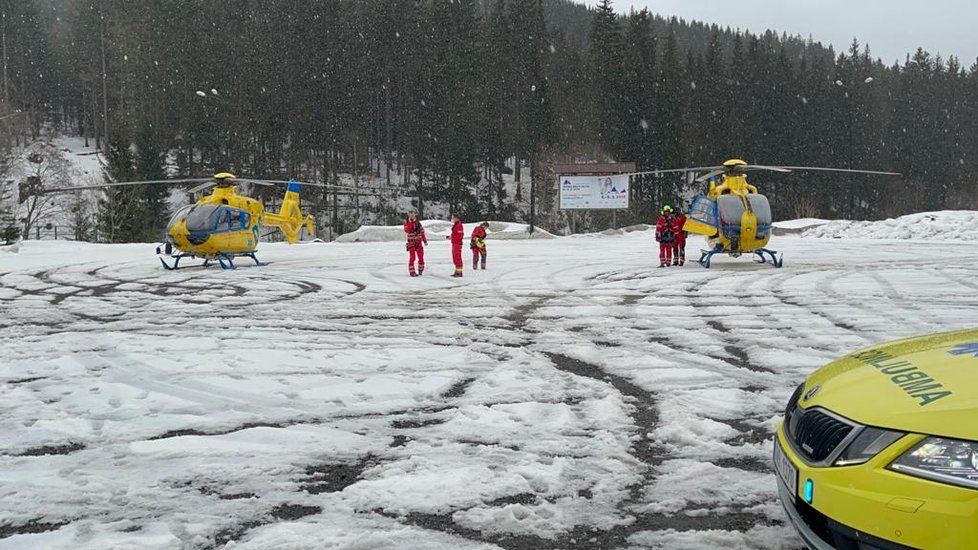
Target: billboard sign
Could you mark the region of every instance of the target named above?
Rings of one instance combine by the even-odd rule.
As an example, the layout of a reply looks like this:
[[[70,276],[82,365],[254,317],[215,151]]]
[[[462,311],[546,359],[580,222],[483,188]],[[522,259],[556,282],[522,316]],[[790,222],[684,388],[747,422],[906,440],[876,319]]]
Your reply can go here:
[[[629,197],[628,186],[630,177],[626,175],[610,175],[606,176],[559,176],[560,209],[627,209]]]

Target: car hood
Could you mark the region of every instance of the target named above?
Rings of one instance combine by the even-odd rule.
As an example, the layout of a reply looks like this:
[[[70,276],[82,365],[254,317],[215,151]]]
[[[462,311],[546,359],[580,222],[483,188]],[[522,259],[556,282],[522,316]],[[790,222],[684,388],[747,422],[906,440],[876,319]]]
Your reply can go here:
[[[892,342],[860,350],[829,364],[812,374],[807,380],[799,402],[805,408],[820,406],[863,424],[908,432],[974,440],[978,440],[978,359],[978,328],[963,331],[937,334]]]

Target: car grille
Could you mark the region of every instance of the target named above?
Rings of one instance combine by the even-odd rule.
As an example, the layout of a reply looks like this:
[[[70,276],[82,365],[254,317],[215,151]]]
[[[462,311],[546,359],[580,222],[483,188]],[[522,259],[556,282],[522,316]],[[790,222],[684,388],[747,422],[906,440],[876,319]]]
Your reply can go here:
[[[854,426],[826,414],[816,409],[808,410],[799,407],[797,403],[801,394],[801,387],[792,397],[787,407],[785,419],[785,430],[794,448],[811,462],[820,462],[829,457],[853,430]]]
[[[804,382],[797,387],[789,400],[785,410],[785,419],[789,419],[792,411],[796,406],[801,396],[805,386]]]

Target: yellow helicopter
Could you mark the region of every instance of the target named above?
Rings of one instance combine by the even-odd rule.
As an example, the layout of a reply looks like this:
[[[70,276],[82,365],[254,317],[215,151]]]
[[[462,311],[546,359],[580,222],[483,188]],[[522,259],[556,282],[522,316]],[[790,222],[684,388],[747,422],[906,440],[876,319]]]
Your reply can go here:
[[[211,193],[201,198],[194,204],[184,206],[171,216],[166,229],[166,242],[157,247],[156,251],[164,268],[168,270],[179,269],[179,261],[184,258],[202,258],[206,267],[215,259],[223,269],[235,269],[234,257],[249,257],[258,265],[263,265],[255,255],[263,225],[281,229],[290,245],[297,241],[304,225],[310,237],[314,237],[314,225],[312,216],[301,214],[299,193],[302,185],[327,187],[323,184],[301,182],[295,179],[287,181],[244,179],[224,171],[208,178],[116,182],[96,185],[51,189],[22,189],[21,195],[56,193],[121,186],[152,184],[203,183],[187,191],[193,193],[213,187]],[[286,190],[279,212],[266,212],[262,201],[238,193],[238,186],[243,183],[262,185],[286,184]],[[174,261],[169,265],[162,255],[170,256]]]
[[[203,257],[205,266],[215,258],[223,269],[234,269],[233,258],[240,256],[249,257],[258,265],[262,265],[255,255],[262,226],[276,227],[283,232],[289,245],[298,241],[300,230],[305,226],[310,237],[314,237],[314,225],[312,215],[303,216],[300,209],[299,194],[301,184],[296,180],[287,181],[286,192],[278,213],[266,212],[261,201],[238,193],[238,181],[264,185],[271,182],[256,180],[240,180],[229,172],[214,174],[213,181],[190,189],[191,193],[213,186],[211,194],[203,197],[194,204],[185,206],[174,213],[167,226],[167,242],[157,249],[157,253],[171,256],[174,260],[172,267],[161,257],[162,266],[169,270],[178,269],[180,259],[187,257]]]
[[[703,251],[698,263],[708,269],[714,255],[722,252],[736,258],[747,252],[758,256],[757,263],[769,263],[779,269],[783,264],[783,257],[773,250],[766,248],[771,235],[772,215],[770,204],[766,196],[759,193],[756,187],[747,182],[746,171],[763,170],[786,173],[796,170],[810,170],[900,176],[900,173],[863,170],[815,167],[751,165],[741,159],[729,159],[720,166],[661,170],[647,173],[654,174],[672,172],[693,173],[707,171],[704,175],[698,177],[694,180],[701,183],[708,182],[707,190],[696,197],[689,209],[683,231],[705,235],[710,249]],[[718,176],[722,179],[719,185],[715,182]]]

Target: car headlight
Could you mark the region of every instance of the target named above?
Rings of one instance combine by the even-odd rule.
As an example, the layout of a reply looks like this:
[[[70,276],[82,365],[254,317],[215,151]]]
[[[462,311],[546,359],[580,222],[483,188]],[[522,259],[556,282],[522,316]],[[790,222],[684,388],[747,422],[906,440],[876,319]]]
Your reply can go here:
[[[938,437],[928,437],[906,452],[890,465],[891,469],[903,473],[949,484],[978,489],[978,442]]]
[[[905,435],[904,433],[881,429],[873,427],[865,427],[836,460],[834,466],[845,466],[865,463],[893,443]]]

